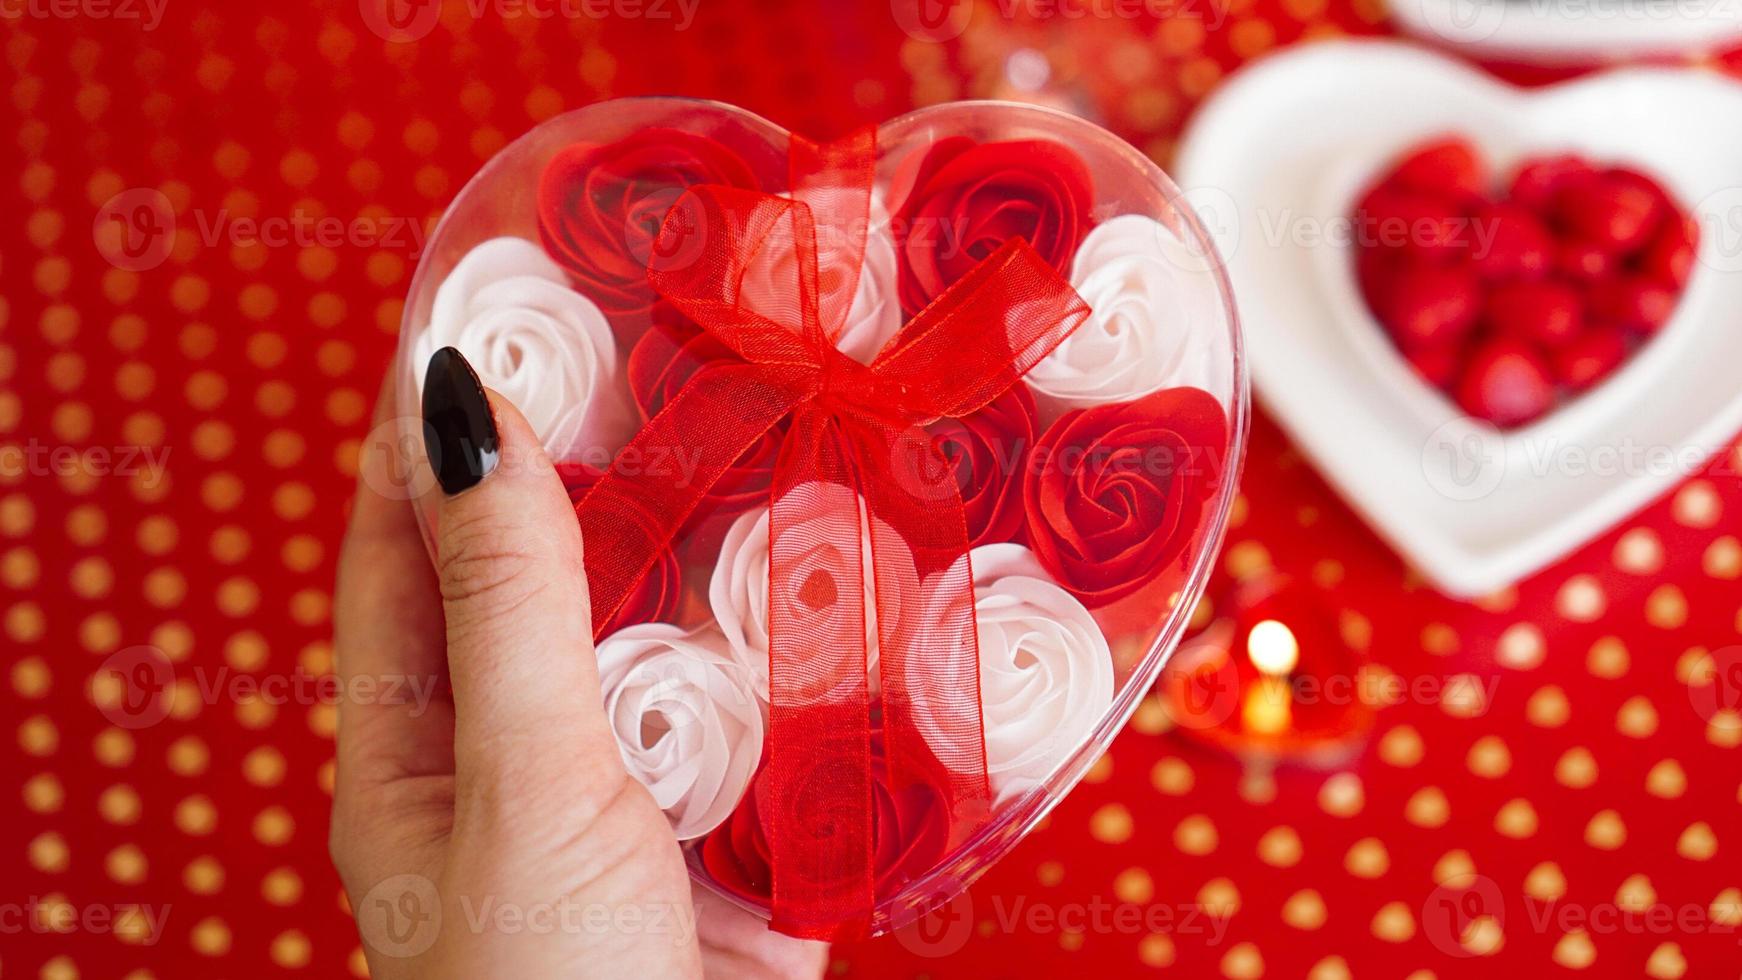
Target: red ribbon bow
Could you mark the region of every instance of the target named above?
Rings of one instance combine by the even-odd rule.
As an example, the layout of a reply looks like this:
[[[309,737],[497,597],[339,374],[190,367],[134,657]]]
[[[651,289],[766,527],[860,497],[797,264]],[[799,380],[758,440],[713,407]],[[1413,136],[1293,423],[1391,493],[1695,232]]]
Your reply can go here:
[[[578,505],[595,624],[607,624],[721,474],[773,426],[790,418],[770,492],[770,720],[759,817],[767,829],[773,868],[774,927],[794,935],[829,938],[863,931],[874,902],[868,644],[878,642],[881,718],[892,786],[942,780],[955,843],[985,819],[988,796],[968,539],[955,475],[922,426],[975,412],[1014,384],[1085,319],[1090,310],[1065,280],[1020,238],[1007,241],[907,324],[867,367],[834,346],[855,293],[869,220],[876,145],[866,131],[822,147],[793,136],[788,159],[793,198],[712,185],[692,188],[668,211],[649,264],[649,280],[659,293],[743,359],[698,372],[635,437],[618,461],[681,447],[699,454],[690,480],[643,474],[615,464]],[[867,639],[862,540],[869,540],[878,628]],[[814,520],[819,492],[832,486],[863,501]]]

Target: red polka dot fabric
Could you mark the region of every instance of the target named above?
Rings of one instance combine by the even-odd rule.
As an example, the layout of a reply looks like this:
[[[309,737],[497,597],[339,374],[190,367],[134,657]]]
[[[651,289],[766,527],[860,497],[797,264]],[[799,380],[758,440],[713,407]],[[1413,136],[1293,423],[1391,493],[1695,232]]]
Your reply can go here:
[[[0,23],[8,81],[0,116],[16,174],[0,193],[0,609],[6,837],[0,851],[0,978],[367,975],[357,935],[325,853],[335,710],[314,681],[331,670],[332,568],[363,435],[426,226],[483,160],[539,120],[604,97],[669,91],[730,101],[820,138],[942,99],[1022,95],[1096,116],[1166,165],[1190,110],[1241,63],[1281,46],[1385,29],[1373,0],[1218,0],[1069,22],[1037,20],[1006,4],[973,3],[963,32],[939,44],[904,32],[905,0],[854,5],[745,0],[605,6],[440,2],[394,29],[367,3],[327,0],[287,5],[19,0]],[[1591,976],[1732,977],[1742,973],[1741,721],[1731,674],[1742,639],[1742,450],[1728,449],[1703,472],[1554,568],[1473,604],[1441,597],[1402,566],[1261,417],[1210,612],[1238,580],[1275,572],[1317,584],[1367,673],[1430,683],[1377,713],[1366,737],[1306,761],[1241,757],[1174,729],[1153,697],[1081,788],[964,899],[914,930],[834,950],[833,976],[1147,976],[1447,978],[1583,972]],[[172,691],[157,716],[128,711],[129,691],[144,682]]]

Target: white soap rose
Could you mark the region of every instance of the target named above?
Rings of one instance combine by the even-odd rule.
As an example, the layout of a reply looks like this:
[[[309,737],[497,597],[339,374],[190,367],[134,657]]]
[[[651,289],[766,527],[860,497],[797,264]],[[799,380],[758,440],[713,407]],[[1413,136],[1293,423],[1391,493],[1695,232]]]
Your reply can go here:
[[[572,288],[560,267],[535,243],[510,236],[483,241],[462,257],[436,291],[428,325],[418,338],[414,352],[421,384],[421,369],[437,349],[452,345],[464,354],[484,383],[514,402],[552,456],[560,459],[581,448],[599,447],[614,452],[633,434],[633,417],[625,385],[620,382],[617,347],[606,318],[592,301]]]
[[[1108,641],[1087,609],[1053,581],[1027,547],[1002,542],[975,548],[968,554],[974,577],[974,615],[978,644],[981,704],[989,784],[996,802],[1004,802],[1039,785],[1084,744],[1111,704],[1114,691],[1114,668]],[[922,699],[918,706],[918,720],[934,743],[944,738]],[[934,610],[932,622],[941,623],[942,616]]]
[[[654,623],[629,626],[601,640],[596,650],[606,713],[628,773],[646,788],[666,814],[679,841],[700,837],[721,824],[743,798],[758,767],[765,736],[764,714],[753,689],[753,677],[734,660],[722,634],[710,627],[690,632],[672,624]]]
[[[771,596],[770,577],[769,509],[760,507],[740,515],[724,536],[720,554],[709,584],[709,601],[716,620],[737,660],[755,672],[757,693],[765,702],[769,696],[770,601],[785,603],[794,614],[788,621],[796,622],[813,614],[804,595]],[[881,643],[892,635],[899,623],[892,621],[879,629],[871,557],[873,544],[871,527],[862,499],[841,484],[814,482],[795,487],[789,495],[795,517],[784,539],[792,541],[792,553],[785,556],[796,591],[809,582],[812,572],[836,568],[834,549],[812,545],[823,525],[858,507],[860,521],[863,599],[869,676],[875,689]],[[906,608],[918,594],[917,575],[910,550],[896,533],[883,524],[877,542],[878,554],[895,583],[883,600],[897,609]]]
[[[896,291],[896,253],[886,220],[872,223],[867,233],[860,272],[850,307],[836,343],[837,349],[862,363],[869,363],[901,326],[901,312]],[[794,253],[790,241],[776,238],[767,243],[768,253],[755,259],[746,271],[741,297],[747,306],[780,323],[795,327],[797,295]],[[819,290],[825,295],[838,284],[841,275],[831,260],[827,240],[818,240]]]
[[[1187,245],[1162,224],[1144,215],[1122,215],[1100,224],[1088,233],[1075,255],[1070,283],[1093,310],[1090,316],[1024,377],[1037,395],[1067,409],[1129,401],[1169,386],[1212,386],[1215,364],[1213,357],[1217,335],[1226,333],[1217,304],[1219,293],[1213,275],[1203,270]]]

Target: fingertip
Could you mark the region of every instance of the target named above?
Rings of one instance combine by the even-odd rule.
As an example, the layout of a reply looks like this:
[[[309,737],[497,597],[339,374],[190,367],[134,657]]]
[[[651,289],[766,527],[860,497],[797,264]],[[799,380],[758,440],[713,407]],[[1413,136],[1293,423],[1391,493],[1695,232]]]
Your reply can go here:
[[[427,459],[444,495],[451,498],[482,483],[499,466],[501,445],[497,409],[507,404],[504,400],[491,401],[480,379],[464,356],[454,347],[443,347],[433,354],[426,368],[421,399]]]

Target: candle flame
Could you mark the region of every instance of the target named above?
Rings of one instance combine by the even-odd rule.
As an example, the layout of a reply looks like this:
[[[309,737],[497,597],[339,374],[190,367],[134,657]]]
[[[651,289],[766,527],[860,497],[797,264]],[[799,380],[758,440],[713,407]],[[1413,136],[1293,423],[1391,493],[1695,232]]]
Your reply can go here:
[[[1254,625],[1247,637],[1247,653],[1252,663],[1259,671],[1272,676],[1283,676],[1293,671],[1298,664],[1299,650],[1297,641],[1291,630],[1284,624],[1276,620],[1266,619]]]

